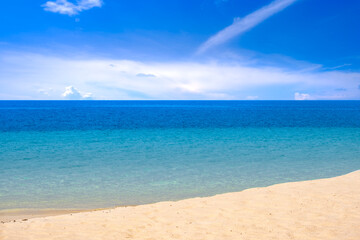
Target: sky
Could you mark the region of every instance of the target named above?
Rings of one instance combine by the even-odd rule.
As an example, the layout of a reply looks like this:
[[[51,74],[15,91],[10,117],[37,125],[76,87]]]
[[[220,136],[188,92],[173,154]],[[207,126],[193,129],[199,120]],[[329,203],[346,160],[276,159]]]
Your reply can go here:
[[[1,2],[0,11],[0,100],[360,100],[360,1],[356,0],[159,0],[14,0]]]

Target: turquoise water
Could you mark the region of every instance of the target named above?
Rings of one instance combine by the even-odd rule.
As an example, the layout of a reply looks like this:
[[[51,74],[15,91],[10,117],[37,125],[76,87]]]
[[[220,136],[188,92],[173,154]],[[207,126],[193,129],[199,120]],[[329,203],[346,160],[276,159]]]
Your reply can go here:
[[[317,102],[300,104],[293,102],[252,103],[236,102],[203,103],[199,108],[199,102],[185,103],[136,102],[134,107],[131,102],[87,103],[74,102],[64,106],[62,102],[1,102],[0,107],[0,154],[0,209],[29,208],[95,208],[148,203],[166,200],[177,200],[192,197],[205,196],[286,182],[337,176],[360,169],[360,112],[360,102],[344,102],[339,105],[329,102]],[[303,116],[300,122],[296,123],[299,115]],[[62,118],[67,115],[72,117]]]

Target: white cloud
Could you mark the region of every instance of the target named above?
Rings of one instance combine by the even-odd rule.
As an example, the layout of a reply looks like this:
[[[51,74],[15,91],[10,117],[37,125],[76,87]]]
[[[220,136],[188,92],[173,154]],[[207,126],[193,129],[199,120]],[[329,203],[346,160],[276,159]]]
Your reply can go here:
[[[93,100],[93,94],[91,93],[85,93],[84,95],[83,93],[82,99],[85,100]]]
[[[199,54],[206,52],[209,49],[216,46],[221,44],[239,35],[240,35],[254,27],[273,15],[277,13],[294,3],[297,0],[275,0],[275,1],[248,15],[241,19],[237,18],[235,19],[233,24],[227,27],[208,39],[207,41],[200,46],[197,52]]]
[[[312,99],[310,95],[305,93],[300,93],[296,92],[294,95],[294,100],[310,100]]]
[[[70,98],[83,99],[91,97],[87,92],[94,93],[97,99],[201,99],[253,99],[260,95],[262,99],[294,99],[294,92],[298,93],[297,98],[326,99],[360,99],[360,92],[358,88],[360,81],[360,73],[335,70],[327,71],[299,69],[295,70],[279,67],[250,66],[246,64],[237,62],[196,62],[192,61],[174,62],[147,62],[118,59],[98,59],[94,58],[85,60],[41,55],[21,52],[17,53],[0,54],[0,99],[57,99]],[[53,89],[48,95],[40,94],[38,89],[49,89]],[[138,77],[139,73],[150,73],[157,77]],[[348,91],[336,91],[340,88],[344,88]],[[64,94],[64,86],[68,86]],[[311,96],[301,95],[311,93]],[[113,63],[113,67],[108,66]],[[84,88],[86,92],[82,92]]]
[[[49,1],[42,5],[43,6],[45,11],[49,11],[51,12],[69,15],[74,15],[78,14],[83,11],[86,10],[96,7],[101,7],[103,3],[102,0],[78,0],[75,4],[66,0],[56,0],[54,1]]]
[[[78,89],[72,86],[69,86],[65,88],[65,92],[61,95],[66,99],[71,100],[88,100],[92,99],[92,93],[89,93],[81,94]]]

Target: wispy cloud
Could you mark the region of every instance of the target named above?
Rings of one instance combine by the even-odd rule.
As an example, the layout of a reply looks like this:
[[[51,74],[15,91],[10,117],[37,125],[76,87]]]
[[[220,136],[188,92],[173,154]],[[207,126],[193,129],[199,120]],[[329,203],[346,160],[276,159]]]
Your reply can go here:
[[[199,47],[197,54],[200,54],[205,52],[209,49],[216,46],[221,44],[239,35],[240,35],[254,27],[273,15],[279,12],[292,4],[298,0],[276,0],[271,3],[252,13],[241,19],[236,19],[233,24],[227,27],[208,39],[208,40]]]
[[[75,4],[66,0],[57,0],[55,1],[49,1],[42,5],[43,6],[45,11],[49,11],[51,12],[69,15],[69,16],[78,14],[83,11],[86,10],[96,7],[101,7],[104,1],[100,0],[78,0]]]
[[[341,65],[340,65],[332,67],[324,68],[327,70],[333,70],[345,67],[353,65],[351,64],[343,64]]]
[[[259,98],[259,96],[248,96],[247,95],[246,100],[258,100]]]
[[[139,73],[138,73],[136,76],[139,77],[157,77],[153,74]]]
[[[237,62],[206,62],[184,61],[171,62],[167,61],[157,62],[136,61],[123,59],[74,59],[66,57],[58,57],[20,52],[18,53],[6,53],[0,54],[0,99],[82,99],[90,97],[89,92],[93,93],[95,99],[209,99],[295,99],[360,99],[360,92],[358,88],[360,83],[360,73],[335,70],[329,71],[313,70],[303,71],[280,67],[251,66]],[[139,73],[152,74],[157,77],[138,77]],[[48,94],[45,94],[38,89],[45,89]],[[348,91],[336,91],[343,87]],[[114,67],[109,67],[110,63]]]

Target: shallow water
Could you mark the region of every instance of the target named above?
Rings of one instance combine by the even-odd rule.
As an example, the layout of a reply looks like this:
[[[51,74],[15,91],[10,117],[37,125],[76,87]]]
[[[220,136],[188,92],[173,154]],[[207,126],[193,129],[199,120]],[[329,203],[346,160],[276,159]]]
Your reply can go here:
[[[284,101],[81,101],[0,101],[0,209],[27,208],[97,208],[148,203],[165,200],[175,200],[199,196],[204,196],[285,182],[336,176],[360,169],[360,101],[314,101],[306,102]]]

